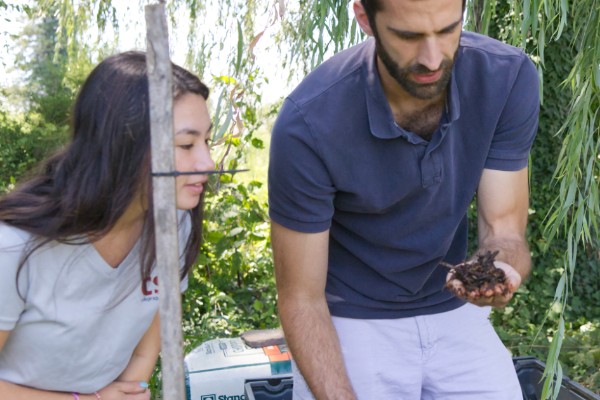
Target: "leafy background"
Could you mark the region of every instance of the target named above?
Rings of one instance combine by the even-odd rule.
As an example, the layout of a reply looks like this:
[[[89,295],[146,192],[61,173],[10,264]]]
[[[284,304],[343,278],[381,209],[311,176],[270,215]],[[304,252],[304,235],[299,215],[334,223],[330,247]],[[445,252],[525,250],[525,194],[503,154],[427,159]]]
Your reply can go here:
[[[211,102],[216,135],[215,158],[226,168],[250,168],[250,172],[212,182],[206,201],[205,238],[198,267],[194,269],[183,303],[184,338],[187,351],[212,338],[238,336],[247,329],[278,327],[266,197],[266,168],[270,127],[278,109],[280,101],[264,102],[263,92],[271,77],[253,51],[267,27],[275,24],[280,27],[275,39],[281,52],[279,57],[293,82],[332,53],[361,39],[355,23],[347,14],[347,4],[339,1],[308,2],[261,1],[202,3],[191,1],[168,3],[172,16],[184,9],[191,51],[186,56],[186,66],[195,71],[212,87]],[[531,195],[529,235],[534,265],[532,275],[507,308],[493,311],[492,318],[496,330],[514,356],[532,355],[544,361],[553,356],[552,345],[561,337],[560,362],[564,374],[598,393],[600,389],[600,246],[597,232],[592,229],[591,240],[579,244],[574,259],[577,269],[562,286],[558,285],[570,268],[564,261],[566,254],[573,254],[573,242],[565,239],[567,229],[559,227],[557,239],[549,240],[548,225],[563,187],[556,177],[557,163],[566,146],[563,125],[572,113],[573,86],[566,83],[577,59],[588,49],[573,45],[582,35],[576,24],[567,24],[553,41],[531,33],[522,44],[540,66],[544,89],[539,132],[531,154]],[[0,11],[12,11],[26,22],[18,34],[1,33],[4,46],[17,49],[15,58],[2,61],[23,73],[21,84],[9,83],[0,88],[0,193],[10,191],[43,158],[65,142],[68,130],[69,108],[80,84],[93,65],[105,55],[114,53],[118,47],[115,41],[103,41],[89,32],[90,25],[126,30],[110,2],[80,1],[78,8],[73,2],[41,0],[24,3],[0,0]],[[508,42],[514,41],[515,9],[508,1],[484,2],[472,1],[471,6],[488,12],[469,29],[482,30],[486,22],[488,34]],[[214,29],[208,34],[198,35],[198,26],[215,7],[219,9],[211,20],[226,33]],[[223,53],[227,55],[223,70],[213,73],[208,61]],[[590,1],[585,8],[592,14],[600,8],[597,1]],[[471,233],[475,233],[475,205],[470,211]],[[569,19],[580,11],[574,3],[568,10]],[[598,103],[592,103],[592,110],[598,119]],[[567,301],[557,294],[557,286],[562,293],[568,292]],[[169,21],[172,26],[183,25],[174,17]],[[542,55],[539,50],[539,40],[545,40]],[[597,129],[591,138],[599,142]],[[268,15],[263,22],[256,15]],[[288,92],[282,87],[280,98]]]

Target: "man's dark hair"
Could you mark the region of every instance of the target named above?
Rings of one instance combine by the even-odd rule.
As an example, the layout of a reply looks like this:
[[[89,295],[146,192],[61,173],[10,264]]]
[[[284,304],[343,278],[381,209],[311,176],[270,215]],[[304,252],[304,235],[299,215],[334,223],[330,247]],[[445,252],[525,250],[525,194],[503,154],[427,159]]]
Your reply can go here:
[[[365,10],[370,23],[371,27],[375,27],[375,15],[377,12],[382,10],[382,5],[380,0],[361,0],[362,5]],[[463,14],[466,6],[466,0],[462,0],[462,6]]]

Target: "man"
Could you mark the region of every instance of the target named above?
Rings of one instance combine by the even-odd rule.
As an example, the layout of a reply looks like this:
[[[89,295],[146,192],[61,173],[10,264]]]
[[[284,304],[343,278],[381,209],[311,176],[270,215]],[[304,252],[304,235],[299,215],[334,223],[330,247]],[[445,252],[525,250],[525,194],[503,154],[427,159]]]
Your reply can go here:
[[[504,307],[530,270],[530,257],[525,235],[528,206],[527,157],[537,129],[539,102],[536,68],[522,51],[480,35],[462,31],[463,2],[459,0],[355,0],[353,7],[357,21],[371,39],[338,54],[313,71],[285,101],[273,130],[269,171],[269,194],[273,249],[281,322],[294,359],[294,399],[461,399],[522,399],[511,358],[487,320],[490,307]],[[458,264],[467,258],[467,209],[476,192],[478,211],[478,254],[499,250],[495,265],[506,272],[507,283],[469,292],[440,263]],[[444,289],[447,280],[452,290]]]

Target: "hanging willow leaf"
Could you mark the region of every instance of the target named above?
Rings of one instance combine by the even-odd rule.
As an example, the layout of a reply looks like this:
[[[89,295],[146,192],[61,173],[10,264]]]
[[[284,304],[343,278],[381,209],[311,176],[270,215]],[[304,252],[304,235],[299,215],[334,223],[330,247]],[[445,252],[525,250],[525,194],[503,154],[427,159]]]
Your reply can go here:
[[[564,319],[560,316],[558,330],[554,337],[549,350],[548,363],[547,361],[543,375],[546,379],[544,383],[541,397],[544,399],[548,399],[551,395],[553,399],[557,399],[559,392],[563,374],[561,365],[558,358],[564,337],[564,332],[565,328],[564,323]]]
[[[242,27],[241,21],[238,20],[237,23],[238,33],[237,56],[235,63],[235,73],[239,73],[242,65],[242,61],[244,54],[244,35]]]

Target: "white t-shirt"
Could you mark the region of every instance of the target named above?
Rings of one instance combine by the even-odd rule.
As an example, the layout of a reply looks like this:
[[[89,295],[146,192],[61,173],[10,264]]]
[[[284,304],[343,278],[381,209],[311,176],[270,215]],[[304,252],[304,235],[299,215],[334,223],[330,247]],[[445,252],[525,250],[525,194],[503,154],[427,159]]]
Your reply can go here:
[[[0,380],[46,390],[88,393],[101,389],[115,380],[128,364],[134,350],[151,323],[158,309],[158,282],[155,268],[151,278],[140,284],[139,241],[118,268],[111,268],[91,244],[69,245],[52,242],[35,251],[28,259],[19,276],[20,297],[15,285],[17,269],[25,247],[31,236],[26,232],[0,223],[0,330],[12,331],[0,354]],[[189,217],[180,211],[180,253],[181,255],[190,230]],[[182,292],[187,286],[187,277],[182,283]]]

